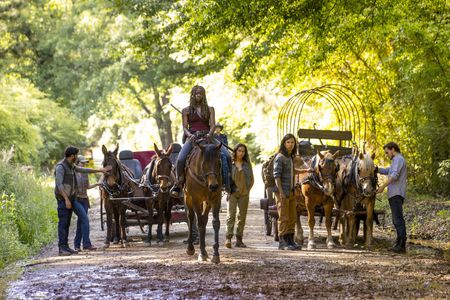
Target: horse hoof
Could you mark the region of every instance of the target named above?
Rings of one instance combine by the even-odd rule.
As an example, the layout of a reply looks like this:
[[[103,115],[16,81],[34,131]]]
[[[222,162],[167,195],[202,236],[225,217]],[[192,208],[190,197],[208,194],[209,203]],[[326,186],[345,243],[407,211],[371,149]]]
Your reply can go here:
[[[211,262],[215,264],[219,264],[220,263],[220,259],[219,255],[215,256],[217,255],[214,255],[211,260]]]
[[[308,250],[312,250],[316,249],[316,244],[312,242],[309,242],[307,248]]]
[[[336,245],[332,242],[331,243],[327,243],[327,248],[330,249],[334,249]]]
[[[199,262],[207,261],[208,257],[208,255],[205,255],[199,254],[198,259]]]
[[[186,254],[187,252],[187,255],[191,256],[195,254],[195,249],[187,249]]]

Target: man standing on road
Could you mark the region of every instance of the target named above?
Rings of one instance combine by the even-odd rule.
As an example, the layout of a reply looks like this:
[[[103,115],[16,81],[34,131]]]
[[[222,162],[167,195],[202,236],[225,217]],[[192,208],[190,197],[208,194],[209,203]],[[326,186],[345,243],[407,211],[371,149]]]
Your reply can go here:
[[[83,216],[84,210],[80,209],[80,205],[73,204],[76,199],[77,183],[76,172],[85,173],[91,173],[106,172],[110,170],[108,168],[96,169],[83,168],[75,165],[79,151],[79,149],[72,146],[70,146],[65,149],[65,158],[56,164],[55,171],[55,196],[57,200],[58,216],[58,236],[59,256],[67,256],[78,252],[69,247],[68,242],[68,237],[71,218],[73,212],[72,207],[79,218]],[[89,232],[85,234],[89,237]]]
[[[388,189],[388,197],[392,215],[392,220],[397,232],[397,238],[394,246],[391,250],[397,253],[406,253],[406,228],[403,213],[403,203],[406,196],[407,174],[407,167],[406,162],[397,144],[393,142],[390,142],[383,146],[385,153],[392,162],[391,166],[386,168],[378,168],[378,172],[383,175],[388,175],[388,180],[380,186],[377,193],[382,193],[387,185]]]

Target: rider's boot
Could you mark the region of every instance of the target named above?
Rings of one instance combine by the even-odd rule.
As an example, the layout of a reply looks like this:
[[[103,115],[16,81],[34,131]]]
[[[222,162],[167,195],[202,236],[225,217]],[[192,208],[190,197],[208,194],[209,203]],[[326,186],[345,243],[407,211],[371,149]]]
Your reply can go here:
[[[184,182],[184,178],[181,176],[180,176],[176,183],[172,188],[170,191],[170,195],[175,198],[179,198],[180,196],[182,187]]]

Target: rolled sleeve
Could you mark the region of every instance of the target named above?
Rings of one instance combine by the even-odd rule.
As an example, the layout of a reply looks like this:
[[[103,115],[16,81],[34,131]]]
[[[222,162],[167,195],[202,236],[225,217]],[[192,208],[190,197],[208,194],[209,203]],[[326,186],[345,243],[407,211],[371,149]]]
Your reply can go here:
[[[384,168],[379,167],[378,170],[379,173],[383,175],[388,175],[390,170],[390,167]]]
[[[274,160],[274,169],[273,174],[274,178],[278,178],[282,177],[283,167],[282,168],[283,162],[281,155],[277,154],[277,155]]]
[[[400,173],[400,170],[402,166],[402,162],[399,158],[395,158],[390,168],[389,177],[395,179],[393,180],[397,180]]]
[[[60,191],[64,190],[64,167],[61,165],[57,165],[55,172],[55,185],[58,191]]]

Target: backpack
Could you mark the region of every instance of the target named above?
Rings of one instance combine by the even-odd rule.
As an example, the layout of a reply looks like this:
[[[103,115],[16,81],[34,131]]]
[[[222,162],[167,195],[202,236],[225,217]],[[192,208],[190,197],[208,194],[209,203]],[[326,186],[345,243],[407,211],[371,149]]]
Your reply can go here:
[[[274,155],[270,156],[270,157],[267,161],[263,163],[262,168],[262,173],[263,181],[266,187],[274,187],[275,185],[275,179],[273,174],[274,170],[274,162],[276,155],[275,153]]]

